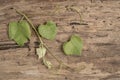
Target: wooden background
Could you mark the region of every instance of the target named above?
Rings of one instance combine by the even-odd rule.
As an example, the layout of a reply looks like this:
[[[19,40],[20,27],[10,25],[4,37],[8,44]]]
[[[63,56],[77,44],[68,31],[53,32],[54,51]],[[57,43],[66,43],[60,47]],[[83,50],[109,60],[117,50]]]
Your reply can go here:
[[[102,4],[99,0],[94,0],[91,4],[90,0],[38,0],[0,0],[0,80],[120,80],[120,0],[104,0]],[[33,43],[37,41],[36,37],[33,34],[30,41],[30,45],[31,50],[29,51],[27,45],[23,47],[20,47],[16,45],[14,41],[9,40],[8,35],[8,24],[10,21],[14,21],[19,20],[21,16],[11,9],[13,7],[25,13],[32,21],[36,26],[50,20],[52,20],[57,23],[58,27],[58,33],[56,39],[53,41],[49,41],[45,40],[45,41],[49,47],[50,50],[60,59],[75,69],[72,70],[68,69],[64,69],[64,68],[58,71],[56,65],[58,65],[54,58],[49,55],[49,52],[47,55],[48,60],[50,60],[55,66],[53,69],[49,70],[43,65],[41,63],[37,58],[35,55],[35,50],[33,49],[37,46]],[[84,46],[83,51],[81,56],[66,56],[64,55],[62,50],[61,49],[62,44],[67,41],[72,34],[75,34],[80,35],[84,42]],[[73,11],[67,11],[65,7],[66,6],[73,6],[79,9],[82,14],[83,21],[89,25],[87,25],[69,24],[75,22],[79,23],[79,15]]]

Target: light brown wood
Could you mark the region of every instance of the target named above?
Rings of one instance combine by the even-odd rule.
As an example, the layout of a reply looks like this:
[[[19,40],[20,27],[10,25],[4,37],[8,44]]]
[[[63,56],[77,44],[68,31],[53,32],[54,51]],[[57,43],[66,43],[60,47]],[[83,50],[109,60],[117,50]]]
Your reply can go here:
[[[99,0],[97,0],[93,3],[92,4],[90,0],[64,0],[60,1],[54,0],[20,0],[0,0],[0,80],[120,80],[120,1],[118,0],[104,0],[102,4]],[[27,46],[22,47],[18,47],[14,42],[14,41],[9,40],[7,32],[8,32],[8,24],[10,21],[14,21],[19,20],[21,16],[17,14],[14,10],[13,10],[9,8],[14,7],[19,10],[25,13],[31,20],[36,26],[45,22],[49,20],[52,20],[57,23],[58,27],[58,33],[56,39],[53,41],[49,41],[45,40],[45,41],[51,50],[58,58],[62,60],[66,63],[73,67],[73,70],[67,69],[61,69],[59,72],[56,67],[51,70],[49,70],[43,65],[42,65],[40,61],[38,61],[36,55],[35,57],[35,52],[34,47],[36,47],[37,46],[33,43],[37,41],[36,37],[33,34],[31,38],[30,44],[31,52],[27,47]],[[61,45],[73,34],[75,34],[80,35],[84,42],[84,46],[83,51],[81,56],[65,56],[61,49]],[[77,8],[82,13],[82,17],[85,23],[89,24],[87,25],[71,24],[69,23],[79,23],[79,15],[75,12],[66,10],[65,6],[71,6],[71,5]],[[50,60],[54,65],[58,65],[54,58],[49,55],[49,52],[47,55],[48,60]]]

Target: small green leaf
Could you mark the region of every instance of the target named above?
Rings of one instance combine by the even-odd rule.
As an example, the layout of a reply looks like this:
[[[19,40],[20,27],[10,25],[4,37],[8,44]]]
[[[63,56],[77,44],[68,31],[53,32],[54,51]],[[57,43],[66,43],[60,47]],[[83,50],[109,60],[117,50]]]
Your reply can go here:
[[[52,67],[52,63],[51,62],[46,60],[47,59],[43,59],[43,64],[49,69],[53,68]]]
[[[82,51],[83,43],[80,37],[73,35],[70,40],[70,41],[64,43],[63,46],[63,50],[66,55],[80,55]]]
[[[40,59],[45,56],[46,52],[46,48],[44,47],[39,47],[41,48],[36,48],[36,52],[38,56],[39,60]]]
[[[27,42],[31,35],[31,33],[29,25],[27,22],[28,21],[23,21],[25,20],[18,22],[10,22],[9,25],[9,38],[15,40],[18,45],[23,46],[25,42]]]
[[[57,28],[55,23],[51,21],[48,22],[44,25],[40,25],[38,28],[39,34],[43,37],[47,39],[53,40],[55,37],[57,32]]]

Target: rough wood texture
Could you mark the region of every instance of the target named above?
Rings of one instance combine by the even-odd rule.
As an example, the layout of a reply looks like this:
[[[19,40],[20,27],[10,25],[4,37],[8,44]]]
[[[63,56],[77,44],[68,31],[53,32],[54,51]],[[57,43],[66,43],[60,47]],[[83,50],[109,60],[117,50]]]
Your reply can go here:
[[[51,0],[48,1],[46,0],[0,0],[0,80],[120,80],[120,0],[103,0],[103,4],[99,0],[95,0],[92,4],[89,0],[61,0],[63,1]],[[51,50],[55,55],[66,63],[67,63],[74,68],[73,70],[67,69],[63,69],[59,71],[54,68],[51,70],[46,69],[37,59],[37,57],[33,54],[35,53],[34,49],[35,45],[36,44],[32,43],[37,41],[35,36],[33,35],[30,42],[31,51],[28,50],[27,46],[21,47],[17,46],[14,42],[9,40],[8,37],[7,33],[8,27],[8,23],[11,21],[20,20],[20,16],[14,11],[9,8],[14,7],[28,15],[31,20],[33,21],[34,25],[36,25],[44,23],[45,21],[52,20],[56,22],[58,26],[58,33],[56,39],[53,41],[45,41],[48,45]],[[82,38],[84,42],[84,48],[82,54],[83,55],[79,57],[75,56],[65,56],[61,50],[61,46],[63,42],[67,41],[71,34],[77,34],[82,37]],[[76,13],[71,11],[67,11],[64,6],[72,5],[80,9],[80,10],[83,14],[82,15],[83,20],[89,25],[70,25],[71,22],[79,22],[79,17]],[[47,56],[50,61],[52,61],[53,64],[57,65],[57,62],[48,54]],[[28,56],[26,55],[31,54]]]

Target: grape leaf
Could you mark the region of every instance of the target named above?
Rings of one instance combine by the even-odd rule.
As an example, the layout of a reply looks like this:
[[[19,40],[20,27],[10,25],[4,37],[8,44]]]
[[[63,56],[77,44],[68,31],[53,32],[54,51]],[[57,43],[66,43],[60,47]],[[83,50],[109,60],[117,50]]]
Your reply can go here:
[[[55,37],[57,33],[57,28],[55,23],[51,21],[48,21],[45,25],[41,25],[38,27],[38,31],[41,36],[47,39],[53,40]]]
[[[29,25],[27,22],[28,21],[23,21],[25,20],[18,22],[10,22],[9,25],[9,38],[15,40],[18,45],[23,46],[25,42],[27,42],[31,35],[31,33]]]
[[[80,37],[75,35],[73,35],[70,40],[70,41],[64,43],[63,46],[63,50],[66,55],[80,55],[82,51],[83,43]]]
[[[44,47],[39,47],[41,48],[36,48],[36,52],[38,56],[39,60],[40,59],[45,56],[46,52],[46,48]]]

